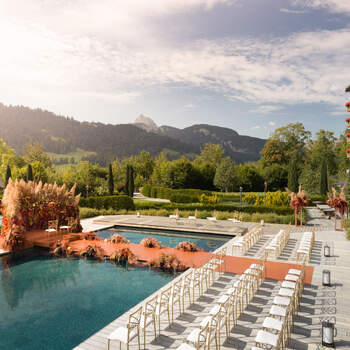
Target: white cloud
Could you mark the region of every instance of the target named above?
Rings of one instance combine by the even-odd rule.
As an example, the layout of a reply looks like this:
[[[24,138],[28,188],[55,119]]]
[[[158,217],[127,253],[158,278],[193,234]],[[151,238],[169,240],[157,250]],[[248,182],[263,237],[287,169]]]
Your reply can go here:
[[[277,124],[275,122],[271,121],[267,124],[269,124],[269,126],[274,126]]]
[[[149,89],[173,85],[200,89],[221,94],[232,100],[244,101],[258,106],[256,112],[269,113],[280,110],[279,104],[317,103],[322,102],[333,105],[343,104],[345,86],[349,84],[347,73],[350,60],[350,33],[349,29],[300,33],[285,38],[253,39],[198,40],[170,47],[146,37],[153,29],[146,23],[154,16],[160,16],[177,11],[186,11],[197,7],[209,10],[217,4],[233,4],[228,0],[161,0],[118,2],[119,12],[113,0],[98,2],[83,0],[73,1],[63,0],[38,2],[33,0],[28,0],[23,7],[14,5],[19,1],[0,2],[0,38],[1,46],[0,65],[7,68],[0,70],[0,88],[3,101],[22,96],[36,96],[38,101],[43,93],[68,97],[78,95],[104,99],[113,99],[119,103],[130,103]],[[123,27],[130,20],[135,21],[135,26]],[[139,40],[125,40],[128,35]],[[14,9],[19,12],[14,17]]]
[[[342,13],[350,15],[350,2],[347,0],[294,0],[294,5],[297,6],[304,8],[308,8],[325,9],[329,11],[329,12],[338,13]]]
[[[307,12],[306,10],[298,10],[286,8],[282,8],[281,7],[280,12],[294,14],[303,14]]]
[[[283,108],[282,106],[274,105],[261,105],[256,108],[251,110],[250,112],[254,113],[263,114],[267,114],[272,113],[278,111],[279,111]]]

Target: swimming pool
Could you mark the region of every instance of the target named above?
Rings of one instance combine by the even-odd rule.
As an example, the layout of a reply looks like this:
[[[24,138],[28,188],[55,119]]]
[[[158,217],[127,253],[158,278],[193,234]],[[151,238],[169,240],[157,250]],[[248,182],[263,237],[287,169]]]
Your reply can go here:
[[[1,257],[0,278],[0,349],[27,350],[70,350],[151,294],[173,279],[176,275],[171,275],[146,268],[134,267],[124,268],[107,262],[79,259],[61,259],[49,258],[46,252],[37,250],[26,252],[26,256],[18,261],[13,261],[8,257]],[[173,247],[182,241],[189,241],[196,242],[199,247],[210,251],[214,250],[226,242],[228,238],[219,236],[176,233],[145,230],[139,231],[120,229],[98,231],[99,236],[106,238],[115,232],[123,235],[133,243],[138,243],[145,237],[153,236],[157,238],[163,245]]]
[[[216,236],[208,234],[195,234],[179,232],[169,232],[150,230],[135,230],[120,228],[112,228],[114,229],[103,230],[96,233],[103,238],[109,238],[113,233],[117,233],[125,237],[132,243],[138,244],[142,239],[150,236],[154,237],[163,245],[169,247],[173,247],[177,246],[179,242],[186,241],[195,242],[198,247],[207,251],[213,251],[215,250],[228,241],[232,237],[228,237],[216,235]]]
[[[175,276],[143,268],[135,267],[123,268],[107,262],[100,263],[92,260],[74,259],[55,259],[44,256],[36,256],[10,267],[6,267],[9,262],[8,257],[1,258],[2,266],[0,270],[0,349],[27,350],[70,350],[103,327],[174,278]]]

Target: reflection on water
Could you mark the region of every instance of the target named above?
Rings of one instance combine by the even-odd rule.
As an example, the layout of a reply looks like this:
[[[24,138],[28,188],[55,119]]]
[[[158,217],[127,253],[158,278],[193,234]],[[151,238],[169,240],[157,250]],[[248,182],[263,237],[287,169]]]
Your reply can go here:
[[[60,288],[65,286],[67,281],[76,283],[76,277],[79,273],[78,265],[70,265],[66,259],[60,259],[50,258],[47,252],[38,249],[23,252],[20,256],[13,256],[9,255],[2,257],[1,283],[5,298],[11,309],[15,308],[28,290],[38,289],[44,291],[50,288]],[[30,274],[25,270],[19,268],[15,268],[16,266],[25,263],[30,264],[31,268]],[[44,261],[50,259],[50,264],[45,264],[45,268],[41,268],[40,261]]]

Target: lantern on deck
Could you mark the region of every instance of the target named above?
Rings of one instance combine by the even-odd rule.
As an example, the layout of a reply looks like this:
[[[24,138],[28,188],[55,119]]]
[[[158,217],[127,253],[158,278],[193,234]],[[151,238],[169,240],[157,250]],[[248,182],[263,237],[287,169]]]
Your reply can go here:
[[[322,346],[330,347],[334,348],[335,347],[334,338],[336,335],[336,328],[334,327],[334,323],[327,321],[323,321],[322,324]]]
[[[350,112],[350,101],[346,103],[345,106],[348,112]]]
[[[350,149],[346,149],[347,158],[350,158]]]
[[[328,241],[324,247],[324,256],[326,257],[330,257],[331,255],[330,250],[330,246],[328,245]]]
[[[330,286],[331,284],[331,275],[330,270],[323,270],[322,273],[322,285],[325,286]]]

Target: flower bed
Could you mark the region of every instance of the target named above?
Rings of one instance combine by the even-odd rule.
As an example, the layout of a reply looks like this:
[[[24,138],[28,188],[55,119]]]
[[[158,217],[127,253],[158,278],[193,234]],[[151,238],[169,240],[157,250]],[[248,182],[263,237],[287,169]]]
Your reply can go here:
[[[151,262],[151,266],[159,269],[162,271],[167,272],[171,272],[184,271],[187,267],[181,263],[177,258],[175,255],[170,254],[162,253],[160,257],[157,259]]]

